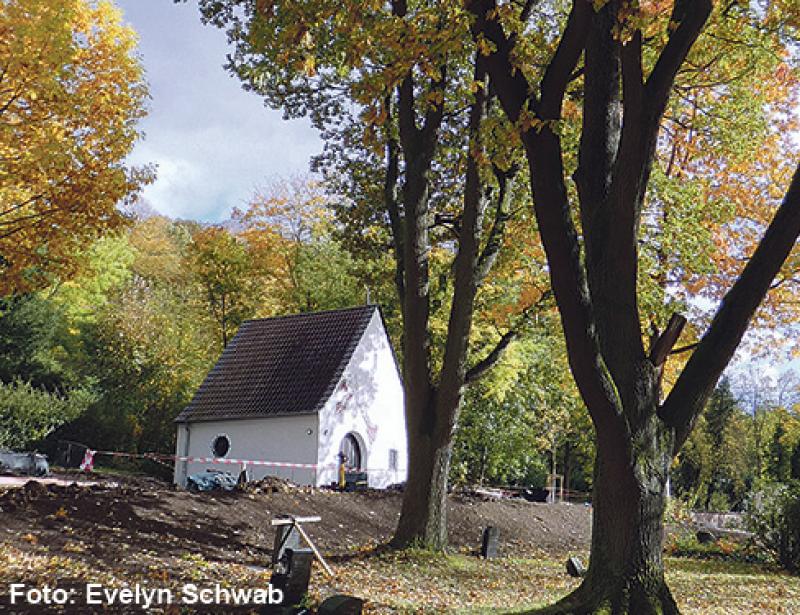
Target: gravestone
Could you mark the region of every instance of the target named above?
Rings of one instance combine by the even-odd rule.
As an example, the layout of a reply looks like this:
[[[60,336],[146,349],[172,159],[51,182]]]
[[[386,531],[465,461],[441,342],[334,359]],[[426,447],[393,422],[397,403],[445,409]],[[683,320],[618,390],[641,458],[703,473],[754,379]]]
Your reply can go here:
[[[287,606],[299,604],[307,593],[310,580],[312,563],[314,556],[310,549],[299,549],[285,548],[278,566],[283,572],[276,572],[271,576],[270,583],[273,587],[280,589],[284,593],[283,605]]]
[[[696,537],[697,541],[701,544],[711,544],[717,541],[717,536],[709,529],[701,529],[696,532]]]
[[[499,529],[495,527],[490,526],[485,528],[482,538],[481,553],[481,557],[487,559],[498,557]]]
[[[586,574],[586,570],[580,559],[576,557],[570,557],[566,563],[566,569],[568,574],[573,577],[582,577]]]
[[[318,615],[361,615],[363,608],[363,600],[355,597],[342,595],[335,595],[323,601],[318,610]]]

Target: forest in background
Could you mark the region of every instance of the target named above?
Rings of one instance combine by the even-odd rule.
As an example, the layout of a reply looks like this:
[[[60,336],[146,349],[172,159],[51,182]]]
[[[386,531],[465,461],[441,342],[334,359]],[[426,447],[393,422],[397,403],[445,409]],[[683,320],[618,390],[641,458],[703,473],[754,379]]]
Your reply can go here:
[[[337,209],[321,183],[302,177],[276,182],[253,196],[251,204],[220,225],[168,219],[140,202],[130,209],[125,228],[96,240],[81,255],[78,275],[35,292],[4,297],[0,319],[0,405],[3,409],[0,446],[18,450],[40,449],[54,454],[59,441],[76,441],[97,450],[173,453],[175,432],[173,419],[183,409],[240,324],[246,319],[348,307],[369,301],[380,304],[399,350],[400,311],[391,284],[392,259],[385,253],[351,253],[332,213]],[[456,435],[451,476],[453,484],[544,486],[549,472],[562,473],[567,491],[590,491],[594,453],[591,428],[570,375],[553,306],[545,301],[492,372],[468,390]],[[750,492],[766,483],[800,479],[800,384],[795,373],[787,370],[775,383],[757,373],[738,370],[733,381],[724,378],[673,470],[673,491],[695,509],[739,510]],[[510,298],[508,281],[500,290],[507,298],[482,312],[476,336],[492,341],[505,314],[520,297]],[[164,474],[164,469],[146,461],[122,463],[125,468]]]

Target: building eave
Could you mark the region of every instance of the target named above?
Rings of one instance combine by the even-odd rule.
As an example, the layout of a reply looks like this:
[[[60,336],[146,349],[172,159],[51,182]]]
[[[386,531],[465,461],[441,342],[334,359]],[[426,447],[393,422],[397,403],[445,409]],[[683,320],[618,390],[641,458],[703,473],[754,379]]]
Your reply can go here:
[[[194,418],[190,417],[183,418],[177,417],[173,422],[177,424],[206,423],[227,421],[252,420],[259,420],[282,417],[307,416],[311,416],[319,414],[320,410],[316,410],[299,412],[291,412],[275,413],[259,415],[225,415],[219,416]]]

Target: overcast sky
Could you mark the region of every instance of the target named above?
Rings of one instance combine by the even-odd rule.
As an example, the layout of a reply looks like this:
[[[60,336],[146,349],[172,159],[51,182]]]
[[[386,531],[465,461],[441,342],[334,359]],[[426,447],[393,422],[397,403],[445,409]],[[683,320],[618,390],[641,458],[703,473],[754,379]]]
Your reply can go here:
[[[116,0],[124,13],[124,20],[139,33],[141,54],[152,96],[149,115],[142,123],[146,136],[137,146],[130,159],[134,164],[157,163],[157,181],[145,189],[144,198],[159,212],[175,217],[212,221],[223,220],[232,206],[241,205],[257,187],[278,176],[307,172],[310,157],[322,148],[317,133],[304,120],[284,121],[279,112],[266,109],[260,97],[242,90],[240,83],[222,68],[228,47],[224,32],[201,24],[196,1],[176,5],[170,0]]]

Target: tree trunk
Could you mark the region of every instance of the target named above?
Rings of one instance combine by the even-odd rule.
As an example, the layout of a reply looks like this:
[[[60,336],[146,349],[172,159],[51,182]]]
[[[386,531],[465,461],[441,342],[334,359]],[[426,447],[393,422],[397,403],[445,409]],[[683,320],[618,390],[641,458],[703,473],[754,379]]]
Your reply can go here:
[[[444,550],[447,545],[447,488],[452,449],[452,439],[439,437],[435,434],[418,432],[414,436],[409,438],[409,460],[408,473],[398,526],[391,541],[391,547],[402,548],[414,546],[436,550]]]
[[[628,436],[627,429],[618,426],[603,435],[604,445],[599,445],[595,465],[592,530],[591,560],[584,581],[575,591],[553,606],[533,612],[539,614],[580,614],[599,613],[641,615],[680,613],[665,581],[662,555],[663,541],[663,517],[666,501],[665,493],[667,474],[672,458],[673,437],[654,415]]]
[[[400,517],[391,545],[397,549],[413,545],[440,551],[447,547],[446,502],[453,437],[465,386],[470,378],[476,378],[496,361],[511,338],[504,336],[492,352],[475,366],[476,371],[468,371],[469,341],[477,289],[482,275],[487,273],[493,259],[491,245],[481,254],[482,219],[487,203],[486,192],[474,152],[481,149],[481,123],[486,111],[487,97],[486,88],[479,88],[469,112],[470,132],[458,249],[454,261],[453,297],[449,317],[443,358],[438,378],[433,377],[430,357],[429,224],[428,181],[435,147],[436,132],[415,129],[412,112],[413,81],[410,76],[399,88],[401,138],[405,134],[404,144],[406,171],[404,190],[405,231],[401,242],[404,252],[404,291],[403,300],[405,405],[409,447],[409,469]],[[486,77],[480,53],[475,56],[475,83],[484,83]],[[503,190],[499,190],[498,212],[504,209]],[[503,231],[496,228],[493,240],[498,241]],[[442,111],[439,107],[436,113],[438,127]],[[418,146],[424,157],[414,154]]]

